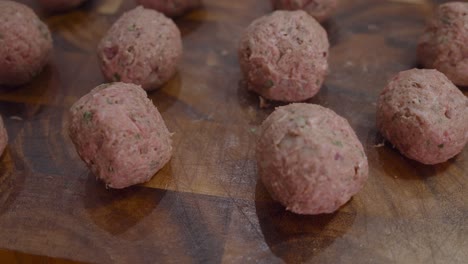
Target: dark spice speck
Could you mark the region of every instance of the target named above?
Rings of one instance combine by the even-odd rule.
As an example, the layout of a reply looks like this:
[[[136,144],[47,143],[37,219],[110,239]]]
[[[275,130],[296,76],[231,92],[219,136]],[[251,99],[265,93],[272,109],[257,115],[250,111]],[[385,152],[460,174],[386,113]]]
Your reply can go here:
[[[114,73],[113,76],[114,81],[120,82],[121,78],[121,77],[119,73]]]

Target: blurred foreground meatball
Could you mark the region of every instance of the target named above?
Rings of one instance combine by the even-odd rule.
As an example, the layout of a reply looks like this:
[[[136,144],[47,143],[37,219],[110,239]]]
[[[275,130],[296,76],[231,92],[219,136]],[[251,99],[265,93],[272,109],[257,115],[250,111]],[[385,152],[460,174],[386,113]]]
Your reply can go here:
[[[0,1],[0,85],[13,86],[24,84],[28,82],[42,71],[43,67],[48,63],[52,49],[52,40],[50,32],[48,28],[29,7],[19,3],[11,1]]]
[[[238,53],[241,68],[248,85],[248,89],[256,92],[266,99],[278,101],[293,102],[302,101],[313,97],[320,89],[328,70],[328,59],[329,44],[326,32],[318,22],[304,11],[277,11],[258,19],[248,26],[241,39]]]
[[[271,0],[274,8],[280,10],[296,10],[300,9],[304,10],[320,22],[324,21],[332,15],[336,8],[338,0]]]
[[[87,0],[38,0],[39,4],[44,8],[51,11],[64,11],[72,9],[79,6],[80,5],[86,1]]]
[[[146,182],[170,160],[172,153],[172,147],[171,134],[168,130],[158,110],[148,98],[146,92],[139,86],[132,84],[120,83],[102,84],[77,101],[71,108],[70,113],[69,133],[79,155],[95,175],[107,184],[105,185],[112,188],[124,188],[136,184]]]
[[[156,11],[140,6],[122,15],[113,25],[101,41],[98,48],[98,56],[100,60],[102,72],[108,80],[115,81],[119,81],[141,85],[146,90],[153,90],[158,88],[166,82],[175,74],[182,55],[182,43],[180,31],[171,19]]]
[[[362,188],[368,176],[368,162],[361,143],[347,121],[329,109],[314,104],[291,104],[276,109],[263,123],[261,127],[260,137],[256,149],[256,157],[260,178],[273,198],[285,206],[287,210],[300,214],[311,214],[332,213],[345,203]]]
[[[468,86],[468,3],[460,2],[450,2],[439,6],[434,17],[427,27],[424,34],[419,41],[418,50],[418,57],[424,67],[436,69],[446,75],[454,84],[462,86]]]
[[[165,14],[170,17],[175,17],[180,16],[191,10],[201,6],[201,0],[136,0],[137,3],[144,6],[145,8],[149,8],[154,9]]]
[[[8,143],[8,136],[7,131],[4,124],[2,117],[0,115],[0,156],[2,155],[5,150],[6,147]]]
[[[401,72],[394,77],[380,94],[377,110],[377,125],[382,134],[403,154],[409,158],[413,159],[425,164],[435,164],[447,161],[462,151],[468,140],[468,100],[454,84],[443,74],[435,70],[427,70],[413,69]]]

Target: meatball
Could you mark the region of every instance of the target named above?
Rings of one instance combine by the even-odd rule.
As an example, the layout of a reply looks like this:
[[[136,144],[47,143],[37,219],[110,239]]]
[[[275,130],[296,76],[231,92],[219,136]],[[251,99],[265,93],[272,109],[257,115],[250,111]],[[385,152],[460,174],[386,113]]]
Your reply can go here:
[[[260,178],[273,198],[285,206],[287,210],[300,214],[311,214],[332,213],[345,203],[362,188],[368,176],[368,162],[361,143],[347,121],[331,110],[317,105],[300,103],[279,107],[262,123],[260,137],[256,149],[256,157]]]
[[[168,16],[173,17],[181,16],[186,12],[201,6],[201,0],[136,0],[138,4],[142,5],[147,8],[151,8],[163,13]]]
[[[468,46],[465,44],[468,43],[468,3],[458,2],[450,2],[439,6],[432,21],[428,25],[423,35],[420,39],[417,51],[419,59],[424,67],[429,68],[436,69],[443,73],[454,83],[461,86],[468,86]]]
[[[6,130],[4,124],[2,117],[0,115],[0,155],[3,154],[4,151],[8,143],[8,135]]]
[[[379,99],[377,109],[377,125],[382,134],[403,154],[409,158],[425,164],[435,164],[444,162],[461,152],[468,140],[468,100],[446,76],[436,70],[429,70],[414,69],[398,73],[389,83],[381,93]]]
[[[239,57],[240,65],[249,89],[256,92],[266,99],[289,102],[303,101],[314,96],[320,89],[328,70],[328,56],[329,44],[326,32],[316,20],[300,9],[299,11],[278,11],[255,20],[246,30],[242,37],[239,47]]]
[[[102,72],[108,80],[115,81],[121,81],[127,83],[134,83],[140,85],[146,90],[150,90],[157,89],[171,78],[175,74],[182,55],[182,43],[180,31],[171,19],[156,11],[139,6],[123,15],[116,21],[101,41],[98,48],[98,56],[100,60]]]
[[[80,157],[97,177],[104,181],[108,187],[119,189],[147,181],[169,161],[172,155],[171,136],[160,114],[154,105],[147,97],[146,93],[141,87],[134,84],[118,83],[102,84],[77,101],[71,108],[70,112],[69,131],[70,137]]]
[[[53,11],[63,11],[75,8],[87,0],[38,0],[39,4],[45,8],[45,9]]]
[[[271,0],[272,4],[275,9],[290,10],[296,10],[300,9],[304,10],[320,22],[322,22],[329,18],[336,9],[338,0]]]
[[[43,67],[48,63],[52,49],[52,40],[50,32],[48,28],[29,7],[19,3],[11,1],[0,1],[0,85],[15,86],[25,84],[42,71]]]

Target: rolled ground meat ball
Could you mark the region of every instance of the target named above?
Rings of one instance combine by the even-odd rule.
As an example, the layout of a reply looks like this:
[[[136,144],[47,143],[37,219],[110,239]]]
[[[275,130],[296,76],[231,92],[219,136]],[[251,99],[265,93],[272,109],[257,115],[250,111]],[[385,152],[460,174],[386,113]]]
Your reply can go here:
[[[100,60],[102,72],[108,80],[119,81],[141,85],[146,90],[151,90],[156,89],[166,82],[175,74],[182,55],[182,43],[180,31],[171,19],[156,11],[139,6],[123,15],[116,21],[101,41],[98,48],[98,56]]]
[[[468,100],[446,76],[436,70],[427,70],[414,69],[401,72],[394,77],[380,94],[377,110],[377,125],[382,134],[403,154],[409,158],[413,159],[425,164],[435,164],[444,162],[461,152],[468,140]]]
[[[201,0],[136,0],[137,3],[144,6],[144,7],[154,9],[165,14],[166,16],[174,17],[182,15],[186,12],[201,6]]]
[[[39,4],[43,7],[48,10],[55,11],[63,11],[71,9],[76,7],[85,2],[87,0],[38,0]]]
[[[2,155],[8,143],[8,135],[6,130],[4,124],[2,117],[0,115],[0,155]]]
[[[418,57],[424,67],[436,69],[443,73],[454,83],[461,86],[468,86],[468,3],[458,2],[450,2],[439,6],[432,21],[428,25],[423,36],[420,39],[418,47]]]
[[[248,89],[256,92],[266,99],[289,102],[303,101],[315,95],[320,89],[328,70],[328,56],[329,44],[326,32],[317,21],[305,12],[301,11],[277,11],[256,20],[248,27],[242,37],[239,47],[239,59],[241,68],[248,85]]]
[[[297,10],[301,9],[307,12],[320,22],[324,21],[332,15],[337,6],[337,0],[271,0],[272,4],[275,9],[286,10]]]
[[[10,1],[0,1],[0,85],[15,86],[23,84],[28,82],[40,72],[48,61],[52,50],[52,40],[50,32],[48,28],[29,7],[19,3]]]
[[[276,109],[263,123],[261,127],[260,137],[256,149],[256,158],[260,177],[271,196],[285,206],[287,210],[300,214],[311,214],[332,213],[345,203],[362,188],[368,176],[368,162],[361,143],[347,121],[329,109],[314,104],[291,104]]]
[[[109,188],[124,188],[136,184],[146,182],[169,161],[172,154],[171,135],[157,109],[147,97],[146,92],[139,86],[133,84],[119,83],[113,83],[100,85],[80,99],[71,107],[70,114],[69,133],[79,155],[95,175],[106,183]]]

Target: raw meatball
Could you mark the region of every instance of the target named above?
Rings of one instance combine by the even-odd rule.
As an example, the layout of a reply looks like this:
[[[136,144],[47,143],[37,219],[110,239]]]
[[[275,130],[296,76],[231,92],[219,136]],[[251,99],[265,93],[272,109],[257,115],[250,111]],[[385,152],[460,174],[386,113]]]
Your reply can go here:
[[[95,175],[106,183],[109,188],[124,188],[136,184],[146,182],[170,160],[172,154],[171,135],[156,107],[147,97],[146,92],[139,86],[133,84],[119,83],[112,83],[99,86],[80,99],[72,107],[69,128],[69,133],[79,155]]]
[[[275,9],[292,10],[296,10],[301,9],[307,12],[320,22],[324,21],[332,15],[337,6],[337,0],[271,0],[272,4]]]
[[[45,8],[45,9],[53,11],[63,11],[75,8],[87,0],[38,0],[39,4]]]
[[[424,67],[437,69],[443,73],[454,83],[461,86],[468,86],[468,3],[456,2],[452,2],[440,5],[433,19],[428,25],[423,36],[420,39],[418,47],[418,56]]]
[[[191,10],[201,6],[201,0],[136,0],[137,3],[142,5],[147,8],[151,8],[163,13],[168,16],[173,17],[179,16]]]
[[[10,1],[0,1],[0,85],[15,86],[27,83],[40,72],[48,61],[52,50],[52,41],[50,32],[48,28],[29,7],[19,3]]]
[[[302,101],[312,97],[318,92],[327,73],[328,65],[327,60],[328,56],[329,44],[326,32],[316,20],[300,9],[299,11],[277,11],[256,20],[246,29],[239,46],[239,55],[240,65],[248,85],[248,89],[256,92],[266,99],[289,102]]]
[[[427,70],[414,69],[401,72],[394,77],[380,94],[377,110],[377,125],[382,134],[403,154],[409,158],[413,159],[425,164],[435,164],[444,162],[461,152],[468,140],[468,100],[446,76],[436,70]]]
[[[180,31],[171,19],[156,11],[139,6],[123,15],[113,25],[101,41],[98,48],[98,54],[101,64],[101,68],[103,73],[108,80],[119,81],[141,85],[146,90],[150,90],[157,89],[171,78],[175,74],[182,55],[182,43]]]
[[[256,149],[256,156],[259,174],[265,186],[273,198],[285,206],[287,210],[300,214],[311,214],[332,213],[345,203],[362,188],[368,176],[368,162],[361,143],[347,121],[329,109],[314,104],[291,104],[276,109],[263,123],[261,127],[260,137]]]
[[[3,154],[4,150],[5,150],[6,146],[8,143],[8,135],[6,130],[4,124],[2,117],[0,115],[0,155]]]

